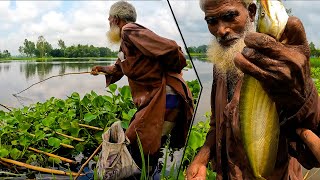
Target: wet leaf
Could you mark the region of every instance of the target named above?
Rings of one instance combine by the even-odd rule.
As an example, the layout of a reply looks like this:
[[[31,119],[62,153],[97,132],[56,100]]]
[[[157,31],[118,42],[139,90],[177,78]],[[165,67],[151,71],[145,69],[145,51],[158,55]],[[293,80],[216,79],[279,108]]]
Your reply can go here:
[[[16,148],[15,148],[11,150],[10,155],[14,160],[19,159],[17,158],[21,155],[21,151]]]
[[[54,147],[57,148],[60,146],[61,140],[57,138],[51,137],[48,139],[48,143],[49,145]]]
[[[56,120],[52,117],[48,117],[44,119],[43,118],[42,122],[44,126],[51,127],[52,125],[55,121]]]
[[[75,148],[78,152],[83,152],[84,150],[84,145],[81,143],[80,143],[76,145]]]
[[[50,163],[59,164],[61,163],[61,160],[58,158],[49,157],[48,160]]]
[[[0,157],[2,158],[3,157],[7,157],[9,155],[9,151],[7,149],[3,148],[1,148],[0,151]]]
[[[97,116],[92,114],[89,112],[90,113],[86,113],[84,116],[84,121],[88,122],[88,123],[97,118]]]
[[[117,84],[112,84],[108,86],[108,87],[112,93],[116,93],[115,92],[117,88]]]
[[[127,99],[131,98],[131,91],[129,86],[123,86],[120,90],[120,92],[121,96],[125,99]]]
[[[203,137],[201,136],[203,135],[196,131],[191,131],[190,135],[189,136],[188,145],[195,151],[200,147],[203,145],[204,141]]]

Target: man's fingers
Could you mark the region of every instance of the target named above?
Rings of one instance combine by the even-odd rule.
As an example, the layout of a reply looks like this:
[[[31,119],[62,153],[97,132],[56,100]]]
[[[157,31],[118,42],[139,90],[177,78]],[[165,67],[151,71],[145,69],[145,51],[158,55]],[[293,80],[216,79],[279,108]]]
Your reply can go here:
[[[263,81],[267,79],[270,79],[270,73],[268,73],[263,70],[253,63],[245,58],[241,53],[237,53],[234,59],[234,62],[235,64],[243,73],[248,74],[253,77],[260,81]]]
[[[311,130],[307,129],[299,128],[301,129],[297,129],[296,132],[309,148],[313,153],[320,163],[320,138],[314,133]]]
[[[305,129],[301,128],[302,129],[297,129],[296,131],[297,133],[300,137],[310,148],[312,147],[316,147],[320,148],[320,138],[310,130],[309,129]],[[320,152],[320,149],[319,150]]]
[[[290,16],[287,23],[286,27],[281,38],[280,37],[280,41],[282,41],[286,39],[286,44],[291,45],[300,45],[307,44],[307,40],[306,35],[302,22],[297,17],[291,16]]]
[[[198,166],[192,166],[191,164],[187,170],[186,179],[190,180],[191,179],[195,177],[198,171]]]
[[[247,47],[253,48],[259,50],[267,50],[271,48],[277,47],[279,43],[272,37],[266,34],[255,32],[251,32],[246,35],[244,41]]]
[[[91,71],[90,74],[95,76],[99,74],[98,73],[97,71]]]

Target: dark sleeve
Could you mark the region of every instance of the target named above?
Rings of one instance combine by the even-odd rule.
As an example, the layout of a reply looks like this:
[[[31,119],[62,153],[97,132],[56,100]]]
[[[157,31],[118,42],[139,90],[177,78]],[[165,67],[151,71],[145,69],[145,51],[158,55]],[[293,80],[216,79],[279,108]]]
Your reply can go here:
[[[204,146],[206,146],[210,148],[210,158],[211,160],[216,150],[216,122],[214,116],[215,118],[215,111],[214,113],[215,106],[215,102],[216,86],[215,79],[213,76],[213,80],[211,92],[211,109],[210,124],[210,128],[207,134],[205,144],[204,142]]]
[[[281,130],[285,131],[288,137],[289,141],[294,142],[294,146],[290,145],[289,149],[289,153],[293,156],[297,158],[300,163],[307,169],[310,169],[314,167],[320,167],[320,164],[309,148],[306,146],[298,136],[298,135],[294,134],[297,128],[304,128],[312,130],[315,134],[320,135],[319,121],[320,113],[320,100],[316,89],[313,83],[311,83],[311,92],[302,107],[292,116],[284,119],[284,122],[281,122]],[[295,151],[290,151],[291,148]]]
[[[133,29],[124,29],[122,34],[123,36],[123,40],[133,44],[140,51],[146,56],[151,57],[151,59],[155,59],[160,61],[160,62],[167,70],[176,72],[180,73],[183,68],[187,65],[186,60],[180,46],[179,48],[175,41],[164,38],[145,28],[140,27]]]
[[[116,63],[113,65],[107,66],[107,71],[108,75],[105,75],[106,81],[106,87],[107,87],[111,84],[116,82],[121,79],[124,75],[121,68],[120,69],[119,61],[121,60],[117,59]]]

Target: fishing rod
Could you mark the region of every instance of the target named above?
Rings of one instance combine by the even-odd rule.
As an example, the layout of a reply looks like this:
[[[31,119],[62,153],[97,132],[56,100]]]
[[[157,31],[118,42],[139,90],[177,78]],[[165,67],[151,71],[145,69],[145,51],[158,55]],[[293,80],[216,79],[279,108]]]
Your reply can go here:
[[[78,72],[68,73],[60,74],[52,76],[51,76],[45,79],[35,83],[26,88],[19,92],[14,94],[11,94],[16,97],[17,97],[17,95],[29,89],[33,86],[43,82],[52,78],[62,76],[68,75],[81,74],[89,74],[93,73],[90,71],[85,72]],[[107,75],[107,73],[100,72],[96,72],[96,74],[100,74]]]

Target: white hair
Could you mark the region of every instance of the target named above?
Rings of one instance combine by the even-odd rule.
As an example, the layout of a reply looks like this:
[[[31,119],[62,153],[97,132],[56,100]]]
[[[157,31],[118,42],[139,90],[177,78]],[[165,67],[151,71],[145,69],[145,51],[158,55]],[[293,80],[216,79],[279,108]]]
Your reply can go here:
[[[109,14],[110,16],[120,18],[120,19],[125,21],[126,22],[135,22],[137,17],[136,11],[133,5],[125,1],[121,0],[113,4],[110,8]]]
[[[206,2],[209,1],[215,1],[219,2],[221,0],[199,0],[200,8],[203,10],[201,11],[205,11],[205,7],[204,7]],[[247,9],[249,5],[255,1],[253,0],[238,0],[241,1],[243,5],[244,5]]]

